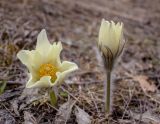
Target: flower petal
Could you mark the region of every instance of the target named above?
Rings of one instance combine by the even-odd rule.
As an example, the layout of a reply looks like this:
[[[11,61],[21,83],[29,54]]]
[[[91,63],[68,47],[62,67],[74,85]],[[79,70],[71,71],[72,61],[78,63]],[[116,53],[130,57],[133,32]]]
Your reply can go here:
[[[117,32],[116,25],[112,20],[111,22],[110,26],[111,24],[110,32],[109,37],[110,35],[110,43],[108,45],[114,56],[115,55],[116,55],[118,48],[119,43],[119,39],[117,39],[116,34]]]
[[[32,64],[31,66],[32,61],[32,57],[33,59],[32,54],[30,54],[31,51],[26,50],[22,50],[20,51],[19,51],[17,55],[18,59],[20,59],[21,62],[25,65],[26,65],[29,70],[32,70]]]
[[[60,54],[62,50],[62,45],[60,41],[57,43],[53,43],[53,44],[49,53],[48,54],[48,55],[47,59],[49,63],[51,63],[56,66],[59,67],[61,63],[60,58]]]
[[[78,68],[77,64],[72,62],[67,61],[63,61],[62,65],[61,63],[60,71],[63,71],[61,72],[66,71],[72,71],[70,70],[74,71],[72,70],[77,70]]]
[[[36,81],[32,76],[30,73],[30,78],[26,85],[26,88],[38,88],[47,87],[51,87],[51,83],[52,85],[51,81],[51,77],[49,76],[44,76],[39,79],[41,80]]]
[[[47,37],[46,31],[44,28],[39,34],[37,38],[36,50],[38,50],[41,54],[45,56],[47,51],[49,51],[51,46],[51,45]]]
[[[39,52],[35,50],[30,51],[28,50],[22,50],[18,52],[17,56],[24,65],[26,65],[29,70],[29,71],[33,71],[34,69],[34,71],[39,68],[39,66],[43,63],[43,59]]]
[[[107,51],[105,49],[106,47],[109,48],[112,52],[113,55],[115,51],[115,44],[116,46],[115,41],[114,34],[115,34],[113,29],[114,29],[115,24],[112,20],[111,23],[103,19],[102,20],[99,33],[99,43],[102,43],[98,45],[102,45],[104,46],[100,48],[104,49],[101,51]]]
[[[101,25],[99,33],[99,45],[103,45],[105,47],[101,47],[103,48],[108,47],[111,51],[114,57],[116,56],[118,51],[119,51],[119,45],[121,41],[119,40],[123,39],[120,37],[122,37],[122,33],[123,25],[120,23],[115,24],[113,21],[109,22],[104,20],[103,18],[101,24]],[[105,50],[104,48],[103,52]]]
[[[30,54],[33,54],[32,65],[33,68],[37,71],[39,68],[45,61],[42,56],[38,51],[34,50],[35,51]]]
[[[53,84],[54,86],[55,84],[58,85],[62,84],[65,77],[66,77],[72,72],[78,69],[78,66],[74,63],[68,61],[64,61],[61,66],[60,69],[61,72],[57,72],[57,74],[56,72],[57,78]]]
[[[119,24],[121,23],[117,23],[116,28],[115,26],[116,32],[115,36],[116,34],[116,40],[122,39],[121,38],[123,31],[123,23]]]
[[[99,32],[99,45],[104,44],[105,41],[106,43],[109,39],[108,35],[109,31],[110,24],[107,20],[106,22],[105,19],[102,19],[102,20]]]

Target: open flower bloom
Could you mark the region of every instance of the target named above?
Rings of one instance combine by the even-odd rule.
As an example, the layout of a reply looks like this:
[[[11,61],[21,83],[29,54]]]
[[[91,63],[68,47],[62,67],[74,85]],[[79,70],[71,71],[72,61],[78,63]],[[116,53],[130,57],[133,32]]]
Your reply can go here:
[[[119,21],[116,25],[113,21],[110,22],[103,19],[102,20],[99,33],[99,38],[98,45],[102,52],[108,54],[108,56],[112,56],[114,58],[118,57],[121,53],[123,49],[125,43],[124,40],[125,42],[123,35],[123,23],[119,23]]]
[[[63,61],[61,64],[60,55],[62,49],[62,45],[61,42],[50,44],[50,43],[47,37],[46,31],[43,29],[39,34],[37,39],[37,43],[36,48],[35,50],[28,51],[30,50],[21,50],[17,55],[17,56],[21,61],[24,65],[26,65],[29,70],[29,80],[26,85],[27,88],[44,87],[51,87],[55,85],[60,85],[63,81],[66,76],[70,73],[78,69],[78,66],[74,63],[67,61]]]

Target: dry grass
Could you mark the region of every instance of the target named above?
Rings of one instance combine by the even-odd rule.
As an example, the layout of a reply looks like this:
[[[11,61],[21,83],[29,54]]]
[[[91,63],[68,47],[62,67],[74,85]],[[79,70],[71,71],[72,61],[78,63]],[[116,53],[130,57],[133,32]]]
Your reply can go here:
[[[155,124],[160,122],[160,95],[159,97],[160,89],[160,64],[159,37],[160,28],[159,24],[160,18],[159,13],[160,9],[158,8],[160,4],[158,0],[151,1],[147,0],[145,2],[128,0],[116,1],[109,0],[106,2],[105,0],[99,1],[94,0],[91,2],[88,0],[77,1],[69,0],[56,0],[52,1],[46,0],[10,0],[10,2],[3,0],[0,1],[0,76],[0,82],[6,82],[7,86],[5,92],[0,97],[1,104],[0,105],[0,122],[3,123],[7,120],[9,124],[20,123],[24,122],[27,118],[31,119],[33,124],[35,123],[46,124],[54,123],[56,114],[60,106],[69,99],[76,100],[74,107],[78,106],[86,111],[92,118],[92,124],[105,124],[108,122],[111,124]],[[59,96],[59,105],[55,108],[51,107],[49,103],[41,105],[38,103],[31,104],[26,104],[26,97],[20,100],[20,96],[23,91],[27,78],[27,69],[20,63],[16,57],[17,52],[22,49],[33,49],[35,46],[37,34],[42,28],[46,29],[49,35],[49,39],[52,41],[62,40],[64,49],[62,55],[62,59],[74,61],[78,64],[80,69],[64,82],[71,84],[65,84],[58,90],[67,92],[68,96]],[[96,43],[101,18],[112,19],[116,21],[123,21],[125,25],[125,33],[128,40],[125,47],[125,51],[115,69],[115,74],[113,78],[113,112],[109,117],[105,117],[104,111],[103,90],[103,80],[106,78],[101,63],[97,54]],[[148,77],[148,82],[153,82],[156,87],[155,92],[144,92],[137,81],[134,80],[134,77],[139,75],[144,75]],[[73,111],[67,124],[76,124],[76,119]]]

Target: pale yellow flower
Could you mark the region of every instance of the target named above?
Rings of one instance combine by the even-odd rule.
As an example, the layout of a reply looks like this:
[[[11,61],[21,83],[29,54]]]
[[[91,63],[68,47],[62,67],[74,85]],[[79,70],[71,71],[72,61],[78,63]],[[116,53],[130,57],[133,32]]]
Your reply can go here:
[[[113,21],[110,22],[103,19],[102,20],[99,33],[99,39],[98,44],[100,48],[102,51],[103,52],[107,52],[105,51],[111,52],[106,54],[108,54],[112,55],[113,58],[115,58],[120,55],[120,54],[122,51],[124,45],[123,28],[123,23],[119,23],[119,21],[116,25]],[[107,47],[107,50],[106,49]]]
[[[29,70],[29,80],[26,85],[27,88],[44,87],[51,87],[55,85],[59,85],[62,83],[63,83],[64,78],[70,73],[78,69],[78,66],[74,63],[67,61],[65,61],[61,62],[60,58],[60,54],[62,50],[62,46],[61,42],[50,44],[50,43],[47,37],[46,31],[43,29],[39,34],[37,40],[36,49],[34,50],[28,51],[30,50],[21,50],[17,55],[17,56],[24,65],[26,65]]]

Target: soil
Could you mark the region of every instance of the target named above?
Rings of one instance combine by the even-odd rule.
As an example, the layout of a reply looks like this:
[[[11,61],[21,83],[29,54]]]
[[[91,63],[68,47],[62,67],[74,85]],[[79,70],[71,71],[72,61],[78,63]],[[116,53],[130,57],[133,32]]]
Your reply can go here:
[[[0,124],[58,124],[57,120],[60,119],[57,115],[59,112],[62,105],[69,100],[73,100],[75,103],[71,110],[70,116],[66,121],[67,124],[78,124],[75,112],[77,106],[84,110],[90,117],[92,124],[159,124],[160,122],[160,38],[160,0],[78,0],[80,1],[72,0],[0,0],[0,79],[1,85],[6,84],[5,90],[0,96]],[[32,100],[36,90],[32,91],[26,91],[28,95],[22,95],[25,90],[25,85],[28,79],[27,73],[27,69],[16,57],[17,52],[22,49],[31,50],[35,48],[37,35],[44,27],[47,31],[48,37],[52,43],[58,41],[62,41],[63,47],[63,51],[61,55],[62,60],[72,61],[78,64],[79,70],[66,79],[64,84],[58,89],[62,94],[59,96],[57,107],[52,107],[49,101],[36,101]],[[126,44],[123,52],[114,69],[112,82],[113,86],[112,100],[112,112],[110,116],[105,116],[104,109],[104,100],[103,96],[104,90],[103,84],[105,80],[105,73],[103,65],[101,62],[97,45],[99,27],[102,18],[115,21],[116,22],[120,21],[124,23]]]

